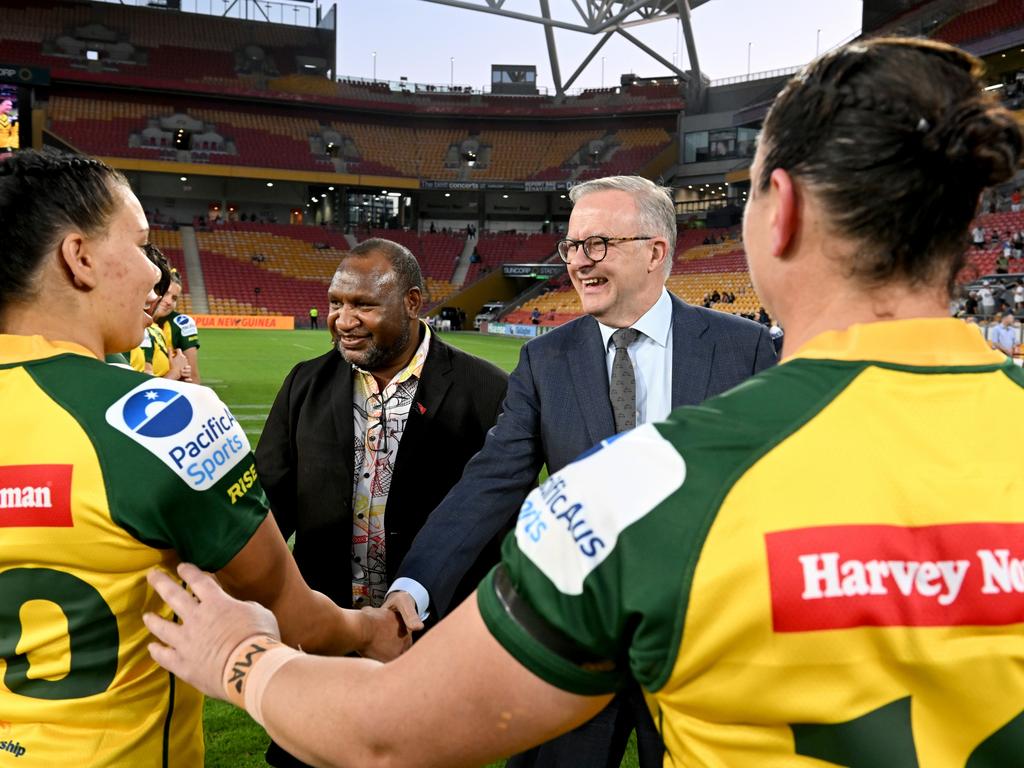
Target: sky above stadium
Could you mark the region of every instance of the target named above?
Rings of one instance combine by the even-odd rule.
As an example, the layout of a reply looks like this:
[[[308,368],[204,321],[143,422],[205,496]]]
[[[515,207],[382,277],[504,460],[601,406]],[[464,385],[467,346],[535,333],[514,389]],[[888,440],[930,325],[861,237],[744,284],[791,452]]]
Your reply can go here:
[[[338,0],[338,76],[373,77],[397,81],[403,75],[413,82],[489,87],[491,64],[536,65],[540,90],[553,93],[553,82],[542,25],[416,0]],[[862,0],[711,0],[692,12],[700,68],[713,79],[744,75],[749,71],[758,72],[799,65],[860,32]],[[592,88],[617,85],[622,72],[649,78],[669,74],[668,69],[626,40],[615,34],[573,84],[573,88]],[[679,24],[671,19],[631,28],[631,33],[684,70],[691,68]],[[561,77],[567,80],[600,37],[556,29]],[[550,0],[553,17],[581,24],[569,0]],[[507,0],[505,9],[537,15],[538,0]]]

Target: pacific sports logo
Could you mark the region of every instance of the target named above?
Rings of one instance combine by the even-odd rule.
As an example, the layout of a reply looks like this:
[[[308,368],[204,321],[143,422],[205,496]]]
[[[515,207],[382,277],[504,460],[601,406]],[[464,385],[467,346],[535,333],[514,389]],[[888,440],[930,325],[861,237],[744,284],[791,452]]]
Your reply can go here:
[[[196,490],[206,490],[218,482],[250,452],[250,446],[244,431],[224,404],[207,388],[173,382],[144,382],[107,408],[106,419],[110,425],[147,449]]]
[[[906,527],[879,525],[826,526],[769,533],[765,535],[775,632],[793,632],[871,626],[925,626],[1004,625],[1024,622],[1024,524],[985,523]]]
[[[131,396],[123,405],[123,418],[128,427],[137,433],[149,437],[167,437],[181,432],[191,421],[193,413],[191,405],[183,394],[172,390],[150,387]]]
[[[73,523],[71,511],[71,490],[72,464],[47,464],[43,465],[26,465],[0,466],[0,527],[71,527]]]

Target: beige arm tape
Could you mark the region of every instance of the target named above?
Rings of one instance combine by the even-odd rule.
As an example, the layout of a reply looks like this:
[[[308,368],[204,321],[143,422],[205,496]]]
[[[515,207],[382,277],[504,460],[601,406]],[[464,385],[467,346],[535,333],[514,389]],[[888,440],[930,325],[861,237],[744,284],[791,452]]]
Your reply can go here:
[[[305,654],[283,644],[280,640],[264,635],[254,635],[239,643],[229,656],[222,675],[223,686],[228,701],[246,710],[260,725],[264,725],[262,700],[271,679],[286,663]]]

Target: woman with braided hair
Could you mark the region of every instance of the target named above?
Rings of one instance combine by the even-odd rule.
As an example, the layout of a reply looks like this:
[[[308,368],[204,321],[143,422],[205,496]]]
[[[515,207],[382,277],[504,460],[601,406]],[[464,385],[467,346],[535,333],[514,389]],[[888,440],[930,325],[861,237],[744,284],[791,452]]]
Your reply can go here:
[[[199,559],[235,594],[271,606],[294,643],[310,644],[327,653],[370,652],[371,621],[394,621],[390,612],[345,612],[305,585],[267,508],[244,431],[211,389],[152,377],[101,362],[105,355],[134,347],[150,320],[144,305],[160,273],[147,256],[148,226],[141,206],[121,174],[97,160],[70,154],[26,150],[0,162],[0,461],[0,754],[29,766],[202,766],[201,694],[162,671],[147,655],[143,610],[171,616],[147,586],[144,573],[156,566],[170,571],[180,559]]]
[[[725,394],[624,434],[553,475],[527,499],[498,566],[466,601],[399,659],[386,665],[305,655],[281,642],[271,614],[227,597],[212,579],[190,564],[178,568],[195,597],[158,572],[149,580],[184,621],[180,626],[149,616],[153,658],[202,689],[246,708],[288,750],[317,765],[477,765],[549,738],[592,716],[630,676],[640,682],[665,741],[667,765],[749,768],[768,766],[1018,766],[1024,753],[1024,582],[1024,515],[1020,503],[1024,477],[1011,455],[973,460],[963,452],[961,434],[995,414],[1024,412],[1024,374],[988,347],[974,329],[947,315],[950,284],[963,262],[967,231],[983,189],[1012,177],[1022,154],[1022,136],[1011,115],[984,95],[978,60],[950,46],[917,40],[879,39],[850,44],[813,62],[787,85],[768,114],[753,165],[743,236],[757,293],[786,330],[783,362]],[[379,729],[380,711],[400,727]]]

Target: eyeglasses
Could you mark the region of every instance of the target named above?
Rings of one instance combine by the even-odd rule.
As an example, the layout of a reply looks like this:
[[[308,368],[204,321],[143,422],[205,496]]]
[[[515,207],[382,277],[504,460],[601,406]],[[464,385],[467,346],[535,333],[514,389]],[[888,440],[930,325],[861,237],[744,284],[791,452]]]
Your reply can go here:
[[[567,238],[557,241],[556,248],[562,261],[568,263],[581,245],[584,255],[593,262],[601,262],[607,254],[607,248],[609,243],[651,240],[654,236],[616,237],[609,237],[594,235],[581,240]]]

